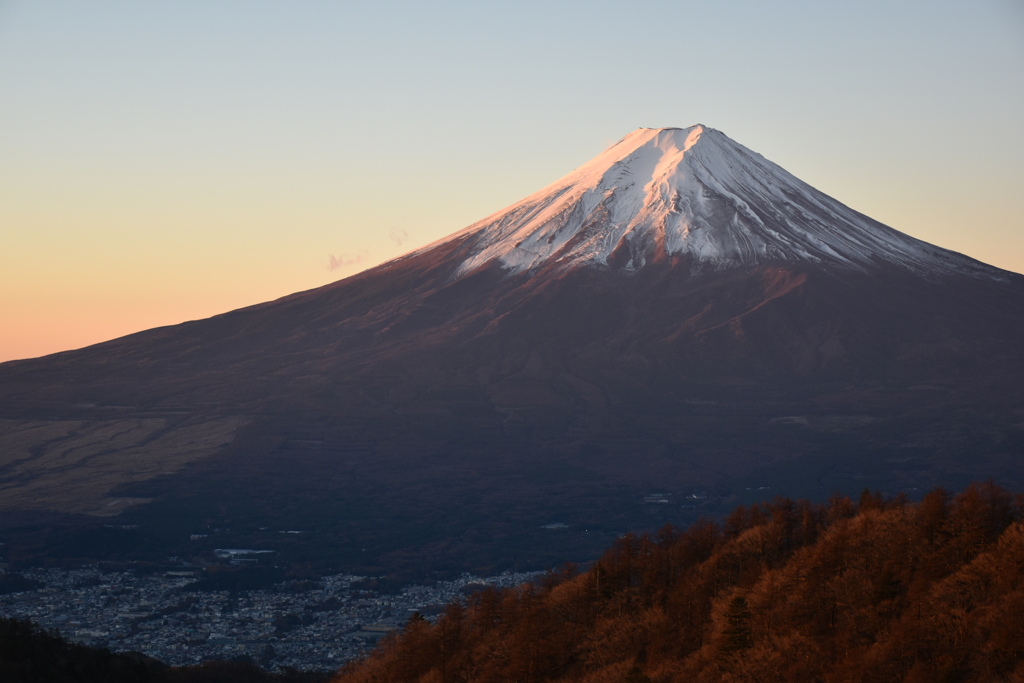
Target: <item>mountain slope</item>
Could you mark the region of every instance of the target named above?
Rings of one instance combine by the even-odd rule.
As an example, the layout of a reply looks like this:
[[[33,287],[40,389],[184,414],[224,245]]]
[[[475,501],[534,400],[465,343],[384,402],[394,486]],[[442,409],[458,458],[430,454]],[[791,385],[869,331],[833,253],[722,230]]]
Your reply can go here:
[[[1024,278],[907,237],[848,209],[712,129],[698,128],[639,130],[576,172],[510,208],[429,247],[325,287],[200,321],[152,330],[77,351],[0,365],[0,493],[33,491],[34,508],[66,512],[136,506],[121,514],[155,533],[151,547],[193,553],[187,538],[208,528],[236,528],[231,548],[272,541],[252,530],[261,527],[316,530],[300,540],[272,538],[279,549],[374,571],[401,566],[423,568],[425,554],[447,566],[493,568],[587,556],[626,529],[686,519],[744,500],[760,487],[810,498],[869,485],[894,492],[993,476],[1023,488]],[[87,506],[64,507],[46,478],[88,467],[95,456],[121,465],[121,477]],[[162,442],[185,443],[202,458],[164,457],[172,466],[141,471],[134,455]],[[128,433],[143,418],[156,432],[127,449],[96,435]],[[641,502],[651,490],[674,494],[673,504],[653,507]],[[553,521],[573,529],[560,536],[540,528]],[[217,443],[195,443],[197,433],[217,434]]]

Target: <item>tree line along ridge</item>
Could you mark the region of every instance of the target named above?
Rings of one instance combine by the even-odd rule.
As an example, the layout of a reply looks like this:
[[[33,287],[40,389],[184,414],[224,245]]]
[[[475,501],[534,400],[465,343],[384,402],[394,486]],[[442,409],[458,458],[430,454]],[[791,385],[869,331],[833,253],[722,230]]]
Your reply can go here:
[[[570,565],[549,573],[543,585],[479,592],[464,604],[452,604],[435,624],[414,618],[401,633],[387,638],[371,656],[340,671],[334,683],[572,681],[603,682],[856,681],[1022,681],[1024,677],[1024,500],[990,483],[974,484],[956,496],[934,489],[918,504],[865,491],[857,503],[838,495],[824,505],[778,497],[768,504],[737,508],[721,524],[702,520],[684,531],[667,526],[655,534],[624,535],[585,573]]]

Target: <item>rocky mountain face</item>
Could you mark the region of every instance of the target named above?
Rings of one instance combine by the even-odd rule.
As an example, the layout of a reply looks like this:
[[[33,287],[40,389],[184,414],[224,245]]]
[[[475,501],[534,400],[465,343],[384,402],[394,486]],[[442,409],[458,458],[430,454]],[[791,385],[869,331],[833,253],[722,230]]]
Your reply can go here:
[[[25,553],[87,553],[60,535],[61,524],[90,529],[95,515],[121,514],[143,539],[110,541],[110,553],[200,551],[215,540],[186,541],[210,528],[232,529],[219,547],[264,544],[292,557],[376,571],[449,567],[488,569],[585,558],[627,529],[677,522],[776,494],[813,498],[868,488],[913,492],[990,476],[1015,489],[1024,484],[1024,278],[914,239],[850,210],[712,128],[640,129],[548,188],[431,246],[325,287],[200,321],[160,328],[75,351],[0,366],[0,492],[9,518],[30,526],[47,510],[53,534],[35,545],[11,541]],[[310,533],[278,537],[278,526]]]

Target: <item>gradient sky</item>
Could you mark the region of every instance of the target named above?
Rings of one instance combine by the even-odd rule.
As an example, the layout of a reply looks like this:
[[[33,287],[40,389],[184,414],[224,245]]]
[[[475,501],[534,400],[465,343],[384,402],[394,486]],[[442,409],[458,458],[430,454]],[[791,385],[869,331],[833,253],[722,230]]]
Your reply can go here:
[[[904,232],[1009,270],[1024,272],[1024,8],[1022,0],[618,2],[260,2],[71,2],[0,2],[0,361],[79,347],[150,327],[195,319],[326,284],[460,229],[555,180],[637,127],[710,125],[841,201]]]

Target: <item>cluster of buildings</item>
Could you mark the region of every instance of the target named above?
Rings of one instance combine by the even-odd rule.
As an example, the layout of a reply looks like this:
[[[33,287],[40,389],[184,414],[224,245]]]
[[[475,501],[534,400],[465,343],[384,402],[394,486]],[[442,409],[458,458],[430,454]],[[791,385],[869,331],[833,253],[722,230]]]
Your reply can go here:
[[[27,618],[74,641],[118,651],[138,651],[172,665],[187,665],[215,659],[252,661],[269,670],[290,667],[303,670],[330,670],[369,651],[380,637],[403,626],[413,613],[419,612],[428,619],[440,612],[443,606],[482,586],[511,587],[534,580],[538,574],[508,573],[486,579],[463,574],[462,578],[429,586],[409,586],[390,596],[359,588],[362,577],[346,575],[327,576],[314,583],[284,583],[267,590],[195,592],[188,587],[196,578],[188,567],[147,577],[130,572],[103,572],[93,566],[74,570],[41,569],[22,572],[22,576],[43,583],[42,588],[0,596],[0,616]]]

